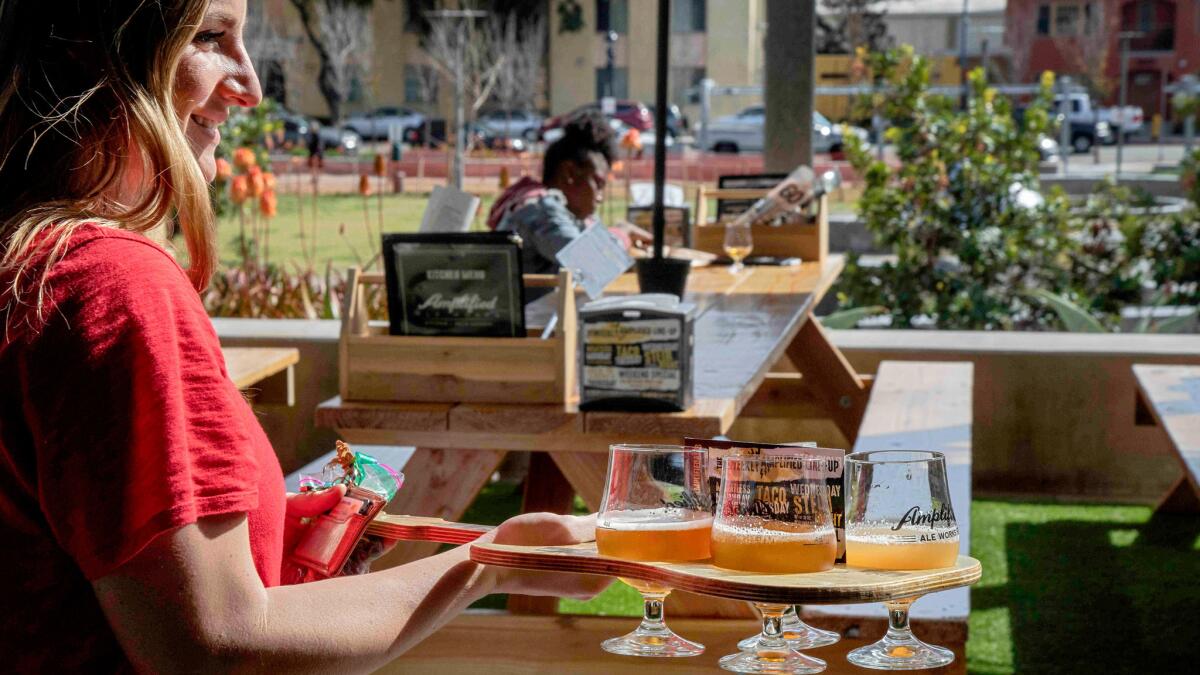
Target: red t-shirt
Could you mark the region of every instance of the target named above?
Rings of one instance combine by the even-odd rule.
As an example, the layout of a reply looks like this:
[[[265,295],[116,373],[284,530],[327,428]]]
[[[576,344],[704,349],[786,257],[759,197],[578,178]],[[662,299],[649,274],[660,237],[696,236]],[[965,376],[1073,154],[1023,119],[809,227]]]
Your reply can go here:
[[[160,535],[209,515],[246,512],[255,567],[266,586],[280,584],[285,490],[278,460],[252,411],[228,377],[216,333],[184,271],[162,248],[143,236],[98,226],[83,226],[72,239],[65,257],[51,268],[44,326],[34,331],[14,331],[0,342],[0,593],[0,656],[5,670],[47,672],[124,670],[128,664],[102,613],[89,582],[108,575]]]

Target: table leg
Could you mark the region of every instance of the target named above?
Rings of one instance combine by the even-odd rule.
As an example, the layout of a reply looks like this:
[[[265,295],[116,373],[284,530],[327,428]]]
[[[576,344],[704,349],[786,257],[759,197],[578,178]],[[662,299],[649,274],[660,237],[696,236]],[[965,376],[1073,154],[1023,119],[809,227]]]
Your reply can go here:
[[[403,470],[406,475],[406,482],[387,507],[387,512],[396,514],[440,517],[452,521],[458,521],[499,465],[506,453],[493,450],[436,449],[418,448]],[[392,567],[426,557],[436,552],[441,545],[429,542],[400,542],[395,548],[371,567],[376,570]]]
[[[1200,513],[1200,494],[1186,475],[1180,477],[1172,487],[1160,501],[1155,509],[1155,513],[1178,514],[1184,514],[1188,515]]]
[[[787,348],[786,353],[812,391],[817,393],[817,399],[824,402],[830,417],[852,446],[856,439],[866,406],[869,392],[865,384],[845,357],[830,341],[828,336],[817,319],[810,315],[804,323],[796,337]]]
[[[562,514],[570,513],[574,502],[575,490],[567,480],[554,461],[544,452],[533,452],[530,458],[530,463],[524,487],[523,512],[548,512]],[[556,614],[559,598],[550,596],[529,596],[513,594],[508,597],[508,610],[515,614]]]

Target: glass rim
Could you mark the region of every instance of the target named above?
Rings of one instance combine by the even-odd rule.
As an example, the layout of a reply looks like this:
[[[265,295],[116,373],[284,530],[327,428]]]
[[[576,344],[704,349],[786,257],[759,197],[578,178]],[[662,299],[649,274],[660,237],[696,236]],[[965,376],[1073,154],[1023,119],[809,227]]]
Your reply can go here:
[[[919,464],[945,460],[945,454],[939,451],[910,449],[886,449],[884,450],[873,450],[850,453],[845,456],[846,463],[865,464]],[[918,459],[868,459],[872,455],[886,455],[889,454],[927,455],[926,457]]]
[[[697,446],[689,446],[658,444],[614,443],[609,446],[610,453],[620,450],[637,453],[706,453],[707,449]]]

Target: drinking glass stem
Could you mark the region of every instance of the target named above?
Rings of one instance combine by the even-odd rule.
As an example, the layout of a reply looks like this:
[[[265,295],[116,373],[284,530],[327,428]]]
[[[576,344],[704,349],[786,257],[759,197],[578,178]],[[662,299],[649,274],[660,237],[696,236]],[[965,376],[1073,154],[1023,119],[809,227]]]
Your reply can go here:
[[[640,632],[663,633],[667,631],[664,621],[664,603],[667,593],[643,593],[644,604],[643,619],[639,628]]]
[[[763,617],[763,631],[758,643],[758,649],[771,651],[788,650],[789,646],[783,635],[783,614],[787,607],[782,605],[775,605],[755,604]]]
[[[909,608],[917,598],[910,597],[891,601],[886,603],[889,619],[887,634],[887,639],[906,641],[914,639],[909,623]]]

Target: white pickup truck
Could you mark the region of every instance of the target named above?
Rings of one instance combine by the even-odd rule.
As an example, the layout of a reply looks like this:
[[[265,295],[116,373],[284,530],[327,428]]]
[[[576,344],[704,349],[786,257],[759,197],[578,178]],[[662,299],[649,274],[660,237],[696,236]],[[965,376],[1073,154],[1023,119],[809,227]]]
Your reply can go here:
[[[1116,133],[1123,133],[1126,138],[1142,131],[1144,126],[1144,111],[1138,106],[1125,106],[1099,107],[1094,105],[1089,95],[1084,92],[1074,92],[1066,94],[1069,108],[1067,112],[1069,120],[1074,123],[1099,121],[1106,122],[1113,131],[1110,142],[1116,142]],[[1062,102],[1062,95],[1056,95],[1054,99],[1055,112],[1058,112]]]

